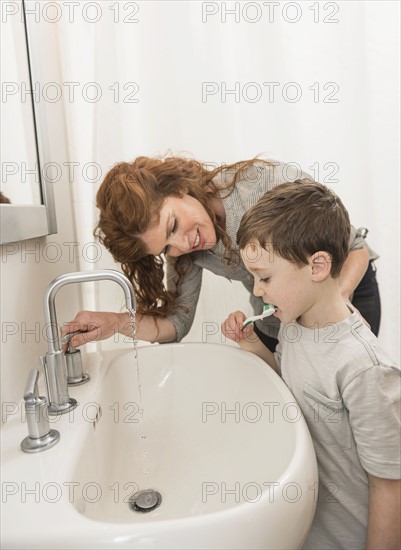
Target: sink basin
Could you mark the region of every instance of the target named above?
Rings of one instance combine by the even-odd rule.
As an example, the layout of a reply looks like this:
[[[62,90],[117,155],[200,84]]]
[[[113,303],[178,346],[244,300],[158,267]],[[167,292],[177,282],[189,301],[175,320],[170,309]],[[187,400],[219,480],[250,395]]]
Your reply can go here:
[[[57,428],[61,434],[60,443],[48,451],[29,456],[17,451],[17,457],[10,461],[6,481],[39,485],[39,503],[28,496],[22,506],[20,490],[11,485],[3,510],[2,548],[194,548],[292,549],[301,547],[313,519],[317,482],[316,460],[310,435],[295,399],[278,375],[257,357],[231,345],[186,343],[139,347],[136,355],[133,350],[90,355],[91,382],[84,387],[71,388],[70,392],[80,403],[76,410],[57,419]],[[148,501],[151,510],[135,511],[132,495],[145,490],[157,491],[162,498],[158,505]],[[47,498],[42,495],[45,486]]]

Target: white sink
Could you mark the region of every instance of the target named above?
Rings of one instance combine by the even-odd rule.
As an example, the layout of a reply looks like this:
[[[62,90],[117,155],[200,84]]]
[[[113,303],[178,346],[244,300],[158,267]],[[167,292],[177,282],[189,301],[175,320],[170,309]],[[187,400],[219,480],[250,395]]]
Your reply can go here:
[[[58,419],[54,427],[61,432],[61,441],[53,448],[35,455],[27,455],[18,450],[19,442],[26,434],[26,426],[10,422],[4,430],[9,448],[3,471],[3,482],[9,483],[3,505],[2,548],[193,548],[294,549],[302,546],[314,515],[317,481],[317,467],[311,438],[294,398],[280,378],[260,359],[231,345],[187,343],[139,347],[137,362],[133,350],[118,353],[92,354],[90,367],[91,381],[85,386],[70,388],[70,395],[78,399],[80,407]],[[129,500],[133,493],[151,488],[161,494],[161,505],[145,513],[132,511]],[[26,494],[22,503],[24,482],[27,488],[39,487],[39,498]],[[138,393],[138,371],[141,389]]]

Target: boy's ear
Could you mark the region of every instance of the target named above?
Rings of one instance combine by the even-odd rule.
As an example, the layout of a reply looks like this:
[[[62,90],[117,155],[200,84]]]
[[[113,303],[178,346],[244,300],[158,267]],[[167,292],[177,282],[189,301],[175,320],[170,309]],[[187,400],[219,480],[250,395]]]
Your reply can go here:
[[[317,282],[325,280],[330,274],[331,268],[331,255],[327,252],[323,251],[319,251],[310,256],[310,263],[312,270],[312,280]]]

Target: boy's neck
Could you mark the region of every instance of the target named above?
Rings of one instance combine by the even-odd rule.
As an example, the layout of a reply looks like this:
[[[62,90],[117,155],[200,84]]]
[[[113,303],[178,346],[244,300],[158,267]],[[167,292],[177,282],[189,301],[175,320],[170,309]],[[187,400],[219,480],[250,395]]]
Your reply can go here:
[[[344,320],[350,316],[351,312],[340,293],[337,279],[330,279],[319,285],[315,300],[311,308],[299,317],[296,322],[307,328],[323,328],[326,324],[333,323],[338,323]]]

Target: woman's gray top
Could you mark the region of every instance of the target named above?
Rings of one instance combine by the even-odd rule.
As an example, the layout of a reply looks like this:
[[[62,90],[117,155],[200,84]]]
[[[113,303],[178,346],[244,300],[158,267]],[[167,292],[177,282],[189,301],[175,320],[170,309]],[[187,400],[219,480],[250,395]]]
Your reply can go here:
[[[234,264],[228,265],[224,260],[224,254],[225,248],[220,240],[213,248],[196,252],[191,254],[193,261],[181,283],[180,296],[177,303],[185,306],[186,310],[178,308],[176,312],[168,316],[175,326],[177,343],[188,333],[192,325],[201,288],[202,278],[202,270],[206,269],[230,280],[237,280],[242,282],[250,294],[250,301],[255,314],[261,314],[263,307],[262,298],[253,296],[253,278],[246,269],[239,255]],[[251,207],[267,192],[276,186],[287,181],[306,178],[313,180],[311,176],[292,165],[270,160],[271,166],[257,163],[247,168],[238,180],[233,190],[226,191],[222,188],[221,195],[226,215],[226,231],[233,244],[233,249],[240,253],[236,243],[236,236],[242,216]],[[368,247],[369,257],[372,261],[378,257],[367,245],[363,237],[363,233],[351,226],[350,250]],[[280,321],[272,316],[256,322],[258,327],[263,333],[277,338]],[[174,258],[167,258],[167,287],[170,291],[175,289],[175,279],[177,275],[174,269]],[[234,173],[227,170],[221,172],[214,180],[215,184],[224,186],[233,178]]]

